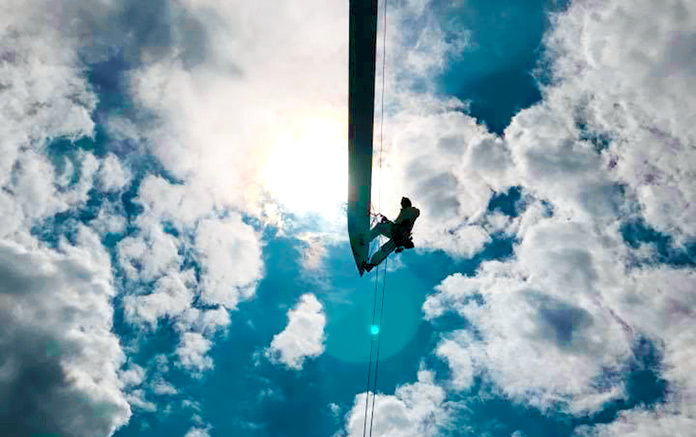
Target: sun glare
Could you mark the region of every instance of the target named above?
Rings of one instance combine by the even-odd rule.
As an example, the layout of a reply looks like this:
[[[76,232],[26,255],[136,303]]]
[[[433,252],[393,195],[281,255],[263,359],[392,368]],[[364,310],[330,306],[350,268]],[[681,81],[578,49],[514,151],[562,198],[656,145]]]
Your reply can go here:
[[[341,213],[341,205],[345,200],[347,189],[347,142],[344,124],[329,118],[316,118],[307,120],[294,129],[288,129],[279,134],[278,138],[270,151],[263,174],[265,188],[276,201],[293,213],[300,214],[317,214],[328,220],[339,220]]]

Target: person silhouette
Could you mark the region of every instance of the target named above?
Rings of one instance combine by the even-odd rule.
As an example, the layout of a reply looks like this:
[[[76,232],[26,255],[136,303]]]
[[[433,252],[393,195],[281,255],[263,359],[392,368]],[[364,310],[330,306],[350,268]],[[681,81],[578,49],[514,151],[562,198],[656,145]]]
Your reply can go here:
[[[376,225],[370,230],[367,242],[368,244],[379,235],[384,235],[390,239],[382,245],[378,251],[374,253],[368,262],[364,262],[362,266],[364,270],[368,272],[378,265],[390,254],[394,251],[399,252],[405,249],[410,249],[414,247],[411,234],[414,224],[420,213],[420,209],[413,207],[410,199],[406,197],[402,197],[401,202],[401,210],[396,219],[392,222],[385,217]]]

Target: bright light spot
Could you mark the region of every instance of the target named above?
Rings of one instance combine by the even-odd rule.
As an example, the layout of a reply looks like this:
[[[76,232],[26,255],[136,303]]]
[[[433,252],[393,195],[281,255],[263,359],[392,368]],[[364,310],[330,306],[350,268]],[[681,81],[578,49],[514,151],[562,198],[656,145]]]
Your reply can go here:
[[[380,330],[380,329],[378,325],[372,325],[370,329],[371,334],[374,335],[378,335]]]
[[[316,213],[329,220],[337,220],[341,215],[341,205],[346,201],[347,189],[347,152],[346,125],[337,119],[325,118],[306,119],[298,128],[284,130],[278,137],[270,152],[263,174],[265,188],[276,201],[292,212],[298,214]]]

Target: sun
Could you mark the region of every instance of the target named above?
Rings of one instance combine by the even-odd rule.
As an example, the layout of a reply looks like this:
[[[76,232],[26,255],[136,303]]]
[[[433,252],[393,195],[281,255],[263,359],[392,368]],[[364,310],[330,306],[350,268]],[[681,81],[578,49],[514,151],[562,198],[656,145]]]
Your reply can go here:
[[[274,201],[280,204],[289,212],[300,215],[315,214],[333,222],[341,218],[341,205],[345,202],[348,182],[347,167],[348,163],[346,126],[337,118],[315,117],[305,119],[286,129],[282,129],[270,150],[263,173],[264,187]]]

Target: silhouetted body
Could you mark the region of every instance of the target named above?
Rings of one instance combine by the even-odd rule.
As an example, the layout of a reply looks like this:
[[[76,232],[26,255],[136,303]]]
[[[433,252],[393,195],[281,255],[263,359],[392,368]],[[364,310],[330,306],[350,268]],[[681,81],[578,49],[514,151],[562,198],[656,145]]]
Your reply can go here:
[[[379,235],[387,236],[389,240],[381,246],[379,250],[373,254],[369,261],[362,266],[364,270],[369,272],[371,269],[378,265],[391,253],[396,250],[397,253],[405,249],[410,249],[414,247],[411,236],[411,232],[413,228],[415,221],[420,214],[419,210],[412,206],[410,199],[404,197],[400,200],[402,209],[396,219],[392,222],[385,218],[378,224],[370,230],[367,243],[371,242],[375,238]]]

